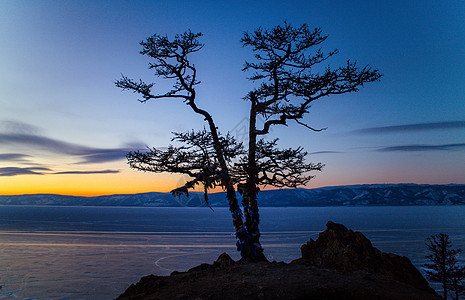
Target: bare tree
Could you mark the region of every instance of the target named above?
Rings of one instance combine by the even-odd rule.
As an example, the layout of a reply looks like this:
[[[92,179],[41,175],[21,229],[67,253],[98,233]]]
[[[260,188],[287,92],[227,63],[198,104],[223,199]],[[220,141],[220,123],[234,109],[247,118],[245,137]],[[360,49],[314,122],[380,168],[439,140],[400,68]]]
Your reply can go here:
[[[270,185],[276,187],[295,187],[306,184],[309,180],[308,171],[321,170],[323,164],[304,164],[304,158],[307,153],[300,148],[295,150],[289,149],[283,152],[277,152],[268,148],[275,145],[276,140],[271,144],[266,144],[262,141],[257,141],[257,136],[267,135],[273,125],[288,125],[288,122],[293,121],[312,131],[321,131],[325,129],[316,129],[301,121],[309,111],[311,103],[326,96],[355,92],[366,83],[379,80],[381,74],[367,66],[360,69],[355,62],[347,61],[345,66],[332,69],[327,65],[320,73],[314,71],[320,65],[339,52],[335,49],[326,53],[319,47],[327,38],[322,32],[320,28],[310,30],[306,24],[296,28],[285,22],[285,24],[274,27],[269,30],[259,28],[252,33],[245,33],[241,41],[244,46],[251,47],[255,55],[255,60],[251,62],[246,62],[243,70],[253,72],[249,79],[260,84],[245,97],[251,102],[250,113],[247,172],[247,186],[244,190],[242,203],[244,207],[245,223],[253,239],[251,244],[259,246],[259,219],[257,199],[258,188],[260,184]],[[259,129],[256,122],[258,114],[265,119],[264,125]],[[257,156],[268,155],[268,163],[261,164]],[[271,161],[274,170],[269,169]],[[282,158],[279,164],[276,157]],[[267,174],[273,174],[272,178]]]
[[[154,83],[146,83],[141,80],[136,81],[123,75],[121,79],[115,82],[116,86],[125,90],[130,90],[142,96],[141,102],[165,98],[173,98],[182,100],[196,113],[202,116],[208,124],[209,133],[201,132],[190,135],[177,135],[178,139],[198,148],[209,155],[202,154],[195,160],[198,162],[204,160],[210,161],[212,167],[202,169],[192,161],[188,161],[187,157],[195,157],[195,149],[176,148],[170,147],[166,152],[153,149],[149,154],[133,153],[128,154],[130,165],[141,170],[159,172],[171,172],[187,174],[194,177],[194,181],[187,182],[184,187],[173,190],[173,195],[184,193],[188,196],[187,189],[198,183],[207,184],[204,188],[220,185],[225,189],[238,241],[238,245],[245,244],[246,235],[243,220],[242,212],[239,206],[227,163],[225,143],[226,139],[221,139],[212,116],[205,110],[198,107],[196,103],[196,92],[195,88],[200,82],[197,78],[197,69],[189,60],[189,55],[202,49],[203,45],[199,40],[202,34],[187,31],[182,34],[177,34],[171,42],[167,36],[154,35],[141,42],[142,49],[141,54],[149,56],[154,62],[149,62],[149,69],[153,69],[157,77],[173,81],[173,86],[171,90],[160,93],[153,93]],[[206,182],[215,179],[210,185]],[[207,146],[201,142],[211,143]],[[163,165],[166,161],[167,165]]]
[[[175,173],[186,174],[192,179],[187,181],[184,186],[172,190],[172,195],[189,195],[188,190],[198,185],[204,187],[204,195],[207,206],[209,206],[208,197],[208,190],[216,187],[225,185],[221,176],[222,169],[217,158],[217,151],[214,146],[213,135],[208,131],[205,129],[198,131],[192,131],[184,133],[174,133],[173,141],[181,143],[183,146],[177,147],[170,145],[165,149],[150,148],[145,152],[135,151],[127,154],[127,158],[131,167],[146,172],[165,173]],[[241,143],[236,142],[235,138],[229,134],[225,136],[219,136],[219,140],[222,152],[224,156],[228,170],[232,168],[233,161],[245,152]]]
[[[272,125],[287,125],[291,120],[313,131],[320,131],[301,121],[307,113],[312,102],[326,96],[354,92],[365,83],[378,80],[381,76],[377,70],[372,70],[367,66],[359,70],[356,64],[349,61],[345,66],[334,69],[326,67],[322,73],[314,72],[315,66],[324,62],[339,51],[333,50],[326,54],[320,49],[313,50],[327,39],[319,29],[309,30],[307,24],[295,28],[285,22],[283,26],[277,26],[269,30],[258,29],[252,33],[245,33],[241,43],[245,46],[251,46],[255,53],[255,62],[245,62],[244,71],[250,70],[254,72],[249,79],[259,83],[258,87],[249,93],[245,98],[250,101],[249,136],[247,152],[231,135],[221,136],[210,113],[197,107],[195,88],[199,83],[196,69],[189,59],[189,54],[199,51],[203,46],[198,39],[202,36],[188,31],[175,37],[173,41],[163,36],[155,35],[142,42],[142,54],[151,57],[156,62],[148,64],[158,77],[173,81],[173,88],[165,93],[153,94],[154,83],[146,83],[141,80],[135,81],[124,76],[116,82],[116,86],[142,95],[141,102],[163,98],[180,98],[197,113],[203,116],[208,125],[208,130],[175,134],[174,140],[186,144],[180,147],[169,146],[167,150],[150,149],[147,153],[133,152],[127,156],[131,166],[143,171],[181,173],[189,175],[192,179],[183,186],[172,191],[173,195],[188,194],[188,189],[198,184],[203,185],[206,195],[209,188],[223,187],[226,191],[237,239],[237,246],[243,257],[265,260],[260,242],[259,217],[257,198],[260,186],[293,187],[304,186],[313,176],[308,172],[322,169],[323,164],[306,163],[306,153],[303,148],[277,149],[277,139],[267,141],[256,137],[269,133]],[[235,194],[235,186],[242,196],[243,215]],[[261,128],[257,127],[257,116],[261,116],[266,120]]]

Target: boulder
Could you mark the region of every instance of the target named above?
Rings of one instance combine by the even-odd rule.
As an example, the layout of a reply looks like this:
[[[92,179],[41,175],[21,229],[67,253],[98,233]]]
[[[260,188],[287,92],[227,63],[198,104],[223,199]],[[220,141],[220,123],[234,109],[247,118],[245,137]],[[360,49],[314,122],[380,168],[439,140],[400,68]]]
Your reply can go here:
[[[231,266],[235,264],[235,261],[225,252],[221,254],[213,264],[213,266],[221,268],[223,268]]]
[[[320,233],[316,241],[311,239],[305,244],[301,246],[302,257],[294,262],[307,264],[326,269],[333,269],[345,272],[349,272],[362,270],[370,273],[379,274],[391,279],[408,284],[418,289],[435,293],[433,289],[429,287],[428,283],[407,257],[389,253],[384,253],[372,246],[371,242],[360,232],[349,230],[343,225],[329,221],[326,225],[327,229]]]

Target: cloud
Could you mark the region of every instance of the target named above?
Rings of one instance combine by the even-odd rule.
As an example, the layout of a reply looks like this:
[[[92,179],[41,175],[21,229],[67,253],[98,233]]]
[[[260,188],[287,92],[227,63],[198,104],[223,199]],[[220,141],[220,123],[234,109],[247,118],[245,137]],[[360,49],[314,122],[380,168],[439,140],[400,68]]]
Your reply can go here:
[[[61,141],[38,135],[22,133],[0,133],[0,144],[5,145],[19,145],[26,146],[31,149],[42,150],[48,151],[54,153],[76,156],[82,156],[83,160],[79,163],[83,164],[92,163],[100,163],[114,161],[124,159],[126,154],[131,151],[140,150],[137,148],[112,148],[108,149],[102,148],[94,148]]]
[[[431,151],[452,151],[456,150],[465,149],[465,143],[459,143],[455,144],[432,145],[411,145],[393,146],[380,148],[375,150],[375,151],[382,152],[408,152]]]
[[[28,134],[38,134],[41,130],[37,127],[20,121],[15,121],[9,120],[11,121],[4,121],[0,122],[0,127],[4,127],[2,128],[7,130],[6,131],[10,132]]]
[[[30,151],[45,151],[57,154],[73,156],[81,160],[76,164],[85,164],[102,163],[125,159],[126,154],[131,151],[143,150],[147,148],[139,143],[133,143],[133,145],[121,148],[97,148],[66,142],[51,138],[38,134],[39,130],[37,127],[17,121],[4,121],[0,123],[0,129],[6,130],[6,132],[0,132],[0,145],[7,146],[25,147]],[[54,175],[77,174],[111,174],[120,173],[120,170],[95,170],[73,171],[75,170],[57,172],[44,165],[34,163],[30,161],[33,156],[19,153],[0,153],[0,161],[18,162],[18,164],[26,164],[28,167],[8,167],[0,168],[0,176],[35,175]]]
[[[51,174],[107,174],[120,173],[120,171],[118,170],[101,170],[99,171],[72,171],[56,172]]]
[[[131,151],[136,151],[133,149],[127,149],[124,148],[120,149],[94,149],[90,153],[86,154],[83,155],[84,160],[83,160],[78,164],[99,163],[119,160],[125,158],[127,153]]]
[[[42,167],[29,167],[25,168],[17,167],[4,167],[0,169],[0,176],[6,176],[29,175],[57,175],[76,174],[80,175],[80,174],[84,175],[93,174],[109,174],[120,173],[120,170],[105,170],[83,171],[73,171],[53,172],[50,168]]]
[[[14,167],[2,167],[4,168],[0,168],[0,176],[6,176],[27,175],[42,175],[45,173],[36,171],[52,171],[48,168],[42,167],[30,167],[26,168]]]
[[[81,155],[86,154],[92,151],[92,148],[87,147],[65,142],[60,141],[42,136],[38,135],[31,134],[17,133],[0,133],[0,143],[5,145],[10,144],[23,145],[37,149],[46,150],[51,152],[58,153],[73,155]]]
[[[323,154],[337,154],[342,153],[344,152],[332,151],[318,151],[317,152],[313,152],[309,153],[312,155]]]
[[[24,154],[10,153],[6,153],[4,154],[0,154],[0,161],[25,161],[25,157],[26,158],[31,156]]]
[[[350,132],[350,133],[355,134],[382,134],[404,132],[412,132],[425,131],[438,130],[461,129],[465,129],[465,121],[449,121],[447,122],[438,122],[420,123],[391,126],[376,127],[361,129]]]

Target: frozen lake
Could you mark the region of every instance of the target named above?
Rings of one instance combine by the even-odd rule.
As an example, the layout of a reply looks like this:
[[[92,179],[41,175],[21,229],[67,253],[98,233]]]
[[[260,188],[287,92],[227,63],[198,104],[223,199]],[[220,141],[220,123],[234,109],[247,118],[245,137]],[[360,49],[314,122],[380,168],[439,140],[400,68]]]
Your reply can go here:
[[[212,263],[222,252],[228,252],[235,260],[240,257],[235,248],[235,240],[229,212],[226,208],[216,208],[214,213],[207,208],[144,208],[0,206],[0,286],[0,299],[111,299],[116,297],[132,283],[149,274],[166,275],[175,270],[183,271],[204,262]],[[383,251],[408,256],[420,270],[427,252],[424,242],[428,236],[441,232],[449,234],[455,247],[465,248],[465,206],[423,207],[349,207],[261,208],[262,243],[268,259],[288,262],[300,256],[300,246],[310,238],[316,238],[328,220],[344,224],[348,228],[361,231],[372,241],[373,245]]]

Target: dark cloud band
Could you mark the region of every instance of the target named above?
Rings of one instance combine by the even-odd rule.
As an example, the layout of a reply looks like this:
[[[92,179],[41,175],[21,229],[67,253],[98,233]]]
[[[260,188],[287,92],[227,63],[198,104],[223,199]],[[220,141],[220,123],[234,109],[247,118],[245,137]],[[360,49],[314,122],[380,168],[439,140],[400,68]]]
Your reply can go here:
[[[112,174],[121,172],[118,170],[101,170],[99,171],[74,171],[56,172],[52,174]]]
[[[375,127],[356,130],[350,133],[357,134],[382,134],[389,133],[412,132],[438,130],[461,129],[465,129],[465,121],[450,121],[448,122],[437,122],[421,123],[401,125],[393,126]]]
[[[465,149],[465,143],[459,143],[455,144],[432,145],[411,145],[393,146],[376,149],[376,151],[381,152],[408,152],[431,151],[449,151]]]
[[[325,154],[339,154],[344,152],[332,151],[318,151],[317,152],[313,152],[309,153],[312,155]]]
[[[48,168],[40,167],[30,167],[26,168],[14,167],[2,167],[4,168],[0,168],[0,176],[7,176],[28,175],[44,175],[43,171],[52,171]]]
[[[31,157],[30,156],[25,154],[11,153],[6,153],[4,154],[0,154],[0,161],[24,161],[27,157]]]
[[[111,149],[93,148],[65,142],[38,135],[19,133],[0,133],[0,144],[6,145],[10,144],[23,145],[33,149],[49,151],[49,152],[67,155],[78,156],[84,157],[80,163],[84,164],[91,163],[101,163],[125,159],[126,153],[141,149],[127,148],[115,148]],[[10,158],[15,157],[10,154]],[[7,154],[2,154],[6,157],[7,157]],[[16,155],[16,159],[20,158]]]
[[[80,174],[110,174],[119,173],[119,170],[107,170],[85,171],[74,171],[54,172],[53,173],[51,169],[43,167],[29,167],[25,168],[17,167],[5,167],[0,169],[0,176],[6,176],[29,175],[53,175]]]

